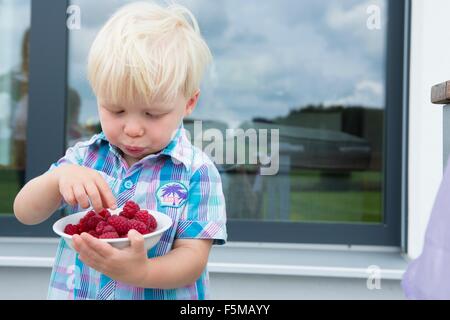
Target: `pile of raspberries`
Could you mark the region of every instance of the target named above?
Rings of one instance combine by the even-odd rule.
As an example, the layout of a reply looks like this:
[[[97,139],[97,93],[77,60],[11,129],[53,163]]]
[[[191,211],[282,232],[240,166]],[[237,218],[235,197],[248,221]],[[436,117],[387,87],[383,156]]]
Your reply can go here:
[[[157,225],[156,219],[146,210],[141,210],[138,204],[129,199],[125,204],[119,215],[113,215],[106,209],[102,209],[98,214],[93,210],[89,211],[76,225],[72,224],[65,225],[64,233],[70,235],[79,234],[86,232],[95,237],[101,239],[126,238],[129,230],[134,229],[143,235],[153,232],[156,229]]]

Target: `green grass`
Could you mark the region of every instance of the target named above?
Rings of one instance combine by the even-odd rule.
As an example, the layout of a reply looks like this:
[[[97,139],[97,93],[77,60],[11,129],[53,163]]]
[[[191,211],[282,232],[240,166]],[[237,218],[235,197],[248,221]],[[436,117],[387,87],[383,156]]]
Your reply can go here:
[[[379,223],[382,221],[381,208],[382,201],[380,192],[292,192],[290,195],[290,210],[288,219],[284,219],[280,215],[280,211],[270,214],[268,204],[269,198],[266,194],[263,199],[264,205],[263,212],[260,219],[265,220],[273,220],[274,216],[278,220],[284,220],[298,222],[334,222],[341,223],[345,222],[356,223]]]
[[[382,172],[376,171],[352,172],[346,175],[337,174],[329,176],[325,176],[316,171],[307,171],[296,175],[295,178],[291,178],[291,187],[293,191],[290,196],[291,205],[290,216],[290,221],[313,221],[348,222],[380,223],[382,220]],[[342,190],[332,190],[334,188]]]
[[[291,200],[290,221],[316,221],[339,222],[354,222],[377,223],[381,222],[381,192],[299,192],[295,193],[291,193]]]
[[[19,183],[19,179],[17,171],[9,169],[4,169],[0,168],[0,214],[13,214],[13,203],[16,195],[20,189]]]
[[[382,174],[378,172],[352,172],[344,174],[324,174],[319,171],[305,170],[297,170],[289,174],[289,178],[284,181],[278,181],[273,177],[265,177],[265,190],[255,197],[250,190],[253,182],[252,178],[241,175],[233,177],[230,189],[231,195],[227,195],[227,210],[230,218],[245,219],[306,222],[323,222],[378,223],[382,222]],[[277,192],[284,189],[284,185],[288,180],[290,184],[289,205],[289,212],[284,217],[280,210],[280,194],[269,195],[269,192]],[[266,188],[270,184],[276,184],[275,188],[270,191]],[[271,207],[269,201],[275,201]],[[270,207],[275,208],[269,213]]]

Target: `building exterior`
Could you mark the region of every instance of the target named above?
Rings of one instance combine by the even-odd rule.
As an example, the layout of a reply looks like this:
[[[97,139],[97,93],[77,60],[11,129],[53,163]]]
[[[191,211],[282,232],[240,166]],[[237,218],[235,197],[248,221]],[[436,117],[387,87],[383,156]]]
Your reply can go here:
[[[442,108],[431,105],[430,90],[433,85],[450,79],[449,45],[442,38],[450,2],[443,0],[297,1],[274,1],[263,5],[251,0],[236,13],[232,1],[212,3],[202,0],[177,2],[187,5],[194,13],[216,61],[205,76],[198,108],[184,124],[194,141],[211,151],[222,178],[227,205],[229,242],[213,248],[209,264],[212,297],[216,299],[404,299],[400,282],[408,262],[420,254],[427,222],[442,175]],[[65,212],[57,212],[48,221],[36,226],[22,226],[12,215],[12,201],[23,183],[44,172],[63,155],[65,149],[99,131],[96,102],[85,77],[85,61],[90,44],[103,23],[124,1],[2,0],[0,4],[0,19],[6,22],[0,31],[0,67],[0,261],[0,299],[45,299],[57,240],[50,227]],[[244,143],[232,144],[233,156],[230,161],[220,161],[217,148],[212,148],[213,138]],[[274,159],[277,138],[278,172],[274,175],[262,175],[267,159]],[[195,129],[195,121],[201,120],[203,128],[200,134]],[[261,143],[268,136],[268,147],[261,149]],[[247,156],[239,162],[239,150]],[[231,149],[225,147],[223,155],[228,155]],[[261,22],[260,15],[270,17]]]

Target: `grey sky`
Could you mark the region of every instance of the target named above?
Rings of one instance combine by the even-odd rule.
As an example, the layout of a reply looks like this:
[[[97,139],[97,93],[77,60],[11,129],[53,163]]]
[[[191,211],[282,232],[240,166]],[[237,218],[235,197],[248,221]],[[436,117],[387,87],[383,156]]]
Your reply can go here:
[[[328,105],[333,103],[356,104],[381,108],[384,104],[386,5],[384,0],[308,0],[298,1],[218,0],[214,1],[202,0],[179,1],[180,4],[187,5],[198,19],[201,30],[214,55],[214,63],[208,71],[202,85],[202,95],[192,118],[215,119],[219,113],[222,119],[232,126],[256,116],[272,117],[286,115],[290,109],[312,103],[324,103]],[[96,118],[96,103],[88,85],[85,74],[86,57],[91,43],[100,27],[115,10],[127,1],[107,0],[98,1],[79,0],[71,2],[81,7],[81,30],[70,30],[69,84],[79,92],[82,98],[81,122]],[[370,31],[365,24],[370,15],[365,11],[370,4],[380,6],[382,29]]]

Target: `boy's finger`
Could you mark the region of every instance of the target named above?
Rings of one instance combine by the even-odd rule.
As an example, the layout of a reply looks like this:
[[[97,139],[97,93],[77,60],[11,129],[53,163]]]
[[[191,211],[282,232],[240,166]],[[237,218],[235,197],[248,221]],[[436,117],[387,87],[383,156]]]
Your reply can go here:
[[[64,188],[60,190],[60,192],[62,196],[68,205],[72,206],[76,205],[76,200],[74,195],[73,192],[72,188],[68,187],[70,188]]]
[[[97,187],[95,183],[91,182],[89,182],[85,184],[85,188],[91,201],[92,206],[96,212],[99,212],[103,207],[101,198]]]
[[[127,235],[130,241],[131,248],[138,252],[144,251],[144,239],[142,235],[140,233],[133,229],[130,229]]]
[[[87,208],[90,206],[89,201],[84,188],[82,185],[74,185],[73,188],[73,192],[77,201],[78,204],[83,208]]]
[[[92,237],[87,233],[83,232],[78,238],[77,245],[75,246],[77,246],[80,260],[92,267],[100,266],[102,262],[103,260],[104,262],[104,257],[97,252],[90,246],[89,245],[86,240],[86,235]],[[82,256],[84,257],[86,258],[82,258]]]
[[[100,195],[102,199],[102,202],[105,208],[109,208],[113,209],[117,208],[116,200],[111,190],[106,182],[102,177],[98,177],[95,181],[98,188],[100,192]]]
[[[84,241],[85,245],[91,250],[95,252],[95,253],[103,258],[106,258],[110,256],[113,252],[113,247],[109,244],[100,240],[95,238],[89,234],[84,232],[80,236]]]

